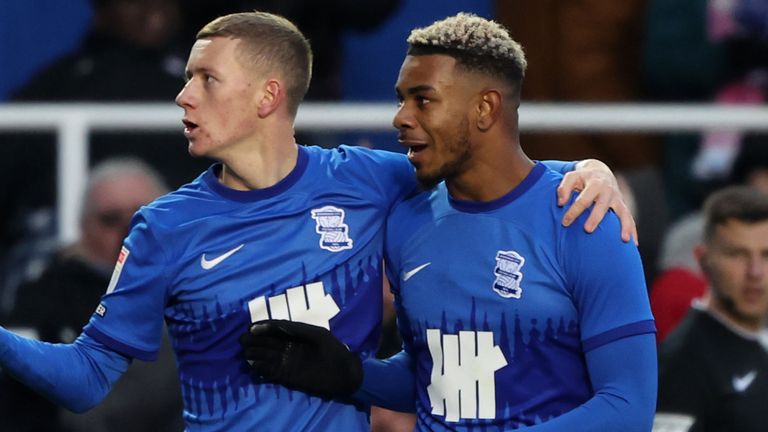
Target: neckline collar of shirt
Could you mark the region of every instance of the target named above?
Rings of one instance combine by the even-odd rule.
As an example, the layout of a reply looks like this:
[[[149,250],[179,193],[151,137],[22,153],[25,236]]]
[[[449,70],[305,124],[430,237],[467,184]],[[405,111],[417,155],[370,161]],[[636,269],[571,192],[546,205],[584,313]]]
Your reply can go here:
[[[505,206],[515,200],[529,190],[542,176],[547,169],[545,165],[538,161],[527,176],[518,185],[505,195],[495,200],[489,201],[472,201],[455,199],[448,193],[449,204],[456,210],[468,213],[480,213],[493,211]]]
[[[298,150],[297,162],[295,166],[287,176],[274,185],[266,188],[244,191],[232,189],[220,183],[218,176],[222,167],[221,163],[213,164],[202,177],[207,186],[216,193],[228,199],[241,202],[247,202],[260,200],[270,198],[278,195],[286,191],[296,184],[306,170],[309,157],[308,152],[303,146],[299,145]]]

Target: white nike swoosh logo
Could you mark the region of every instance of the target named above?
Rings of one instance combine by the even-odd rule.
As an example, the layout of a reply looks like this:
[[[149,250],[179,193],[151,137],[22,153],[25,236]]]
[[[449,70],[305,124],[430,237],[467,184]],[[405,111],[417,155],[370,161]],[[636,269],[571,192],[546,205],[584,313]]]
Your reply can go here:
[[[739,377],[740,376],[735,376],[732,381],[733,386],[736,391],[737,392],[741,393],[747,390],[753,382],[757,375],[757,371],[754,370],[743,376]]]
[[[210,260],[206,259],[205,253],[202,255],[200,263],[201,267],[205,270],[209,270],[213,268],[220,263],[225,260],[238,251],[245,245],[242,244],[215,258]]]
[[[427,263],[421,265],[409,271],[403,273],[403,282],[407,281],[416,274],[431,264],[431,262],[427,262]]]

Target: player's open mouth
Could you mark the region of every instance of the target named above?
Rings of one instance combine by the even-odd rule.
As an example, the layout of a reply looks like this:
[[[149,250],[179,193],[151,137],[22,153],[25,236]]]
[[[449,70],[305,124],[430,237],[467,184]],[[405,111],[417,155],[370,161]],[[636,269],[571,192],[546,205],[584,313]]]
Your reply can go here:
[[[184,128],[184,134],[187,135],[191,134],[198,128],[197,124],[185,119],[182,121],[185,127]]]
[[[427,148],[427,145],[423,144],[418,144],[420,145],[413,145],[409,147],[408,152],[408,156],[410,157],[414,156],[422,151]]]

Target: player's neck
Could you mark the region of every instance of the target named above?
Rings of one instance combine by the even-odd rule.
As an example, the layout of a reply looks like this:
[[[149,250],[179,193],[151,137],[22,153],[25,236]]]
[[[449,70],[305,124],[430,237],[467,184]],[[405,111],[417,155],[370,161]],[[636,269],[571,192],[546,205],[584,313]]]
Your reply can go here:
[[[484,152],[476,151],[469,162],[470,166],[465,172],[445,181],[452,198],[463,200],[487,202],[501,198],[520,184],[530,172],[534,164],[522,151],[518,145],[506,145],[489,148]]]
[[[710,297],[705,304],[709,312],[731,329],[739,333],[753,336],[765,327],[766,323],[764,319],[756,319],[742,315],[733,309],[733,306],[726,305]]]
[[[223,166],[219,176],[219,181],[227,187],[238,190],[253,190],[267,188],[273,186],[290,174],[296,165],[298,157],[298,147],[292,138],[290,143],[285,144],[265,143],[258,148],[255,148],[251,151],[239,154],[222,162]]]

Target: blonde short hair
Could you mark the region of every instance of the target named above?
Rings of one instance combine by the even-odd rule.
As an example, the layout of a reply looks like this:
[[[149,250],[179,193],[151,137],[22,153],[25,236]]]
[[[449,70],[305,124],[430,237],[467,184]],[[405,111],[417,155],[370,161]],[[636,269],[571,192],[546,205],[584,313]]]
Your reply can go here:
[[[294,24],[281,16],[259,11],[253,11],[226,15],[215,19],[203,27],[197,34],[197,39],[221,36],[239,39],[242,43],[241,48],[242,60],[248,65],[275,68],[282,74],[286,82],[288,107],[294,116],[309,87],[312,71],[312,51],[308,40]]]
[[[408,55],[444,54],[454,57],[459,65],[468,70],[482,72],[503,80],[519,91],[527,66],[527,62],[521,45],[512,38],[506,28],[496,22],[468,13],[463,12],[433,23],[426,27],[412,30],[407,40],[409,46]]]

